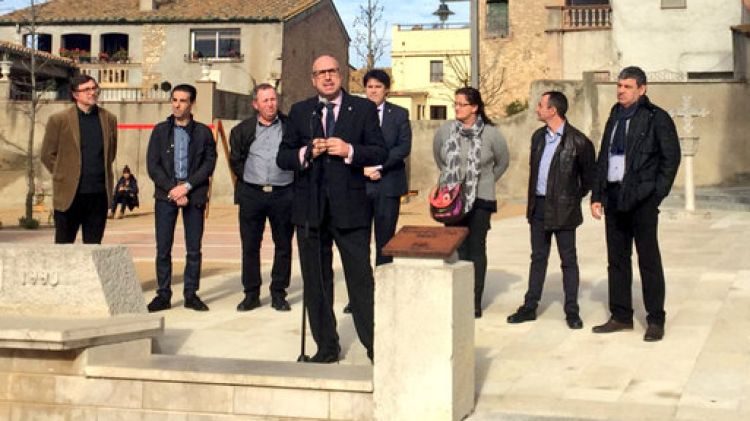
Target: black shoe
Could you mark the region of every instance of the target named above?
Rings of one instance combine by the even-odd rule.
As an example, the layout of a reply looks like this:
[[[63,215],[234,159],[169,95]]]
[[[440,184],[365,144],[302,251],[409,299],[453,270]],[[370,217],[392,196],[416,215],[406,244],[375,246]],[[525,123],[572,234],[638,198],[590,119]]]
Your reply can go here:
[[[578,314],[572,314],[567,316],[566,315],[566,320],[567,324],[570,329],[582,329],[583,327],[583,322],[581,318],[580,318]]]
[[[170,300],[158,295],[148,304],[147,308],[149,312],[156,312],[172,308],[171,306]]]
[[[309,360],[309,362],[316,363],[328,364],[338,362],[340,358],[339,355],[339,351],[323,351],[319,351],[313,356]]]
[[[659,341],[663,338],[664,334],[664,329],[663,325],[659,325],[651,323],[648,326],[644,336],[644,341],[648,342],[652,342]]]
[[[513,324],[522,323],[524,322],[536,320],[536,313],[535,309],[532,309],[521,305],[515,313],[507,317],[507,322]]]
[[[209,307],[204,303],[202,301],[197,295],[193,295],[185,297],[184,306],[185,308],[189,308],[198,311],[208,311]]]
[[[291,307],[287,300],[283,297],[277,297],[279,298],[274,297],[273,299],[272,297],[272,306],[275,310],[280,311],[290,311]]]
[[[482,318],[482,309],[480,308],[476,308],[475,311],[474,316],[475,314],[475,319]]]
[[[237,311],[243,312],[252,310],[261,306],[260,302],[259,297],[255,296],[248,296],[246,295],[242,302],[237,305]]]
[[[593,333],[611,333],[626,330],[633,330],[633,322],[622,322],[618,321],[611,317],[607,322],[601,325],[595,326],[591,329]]]
[[[347,303],[343,310],[343,313],[348,314],[352,314],[351,303]]]

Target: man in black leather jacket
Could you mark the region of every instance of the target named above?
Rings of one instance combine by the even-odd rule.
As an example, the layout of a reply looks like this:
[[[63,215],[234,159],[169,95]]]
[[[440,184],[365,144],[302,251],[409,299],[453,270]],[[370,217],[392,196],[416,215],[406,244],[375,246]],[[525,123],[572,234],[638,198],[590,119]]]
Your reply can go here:
[[[644,337],[645,341],[660,341],[664,334],[665,312],[665,281],[658,243],[658,206],[670,191],[680,162],[680,145],[673,120],[664,110],[651,103],[646,95],[646,74],[639,67],[627,67],[619,74],[617,89],[618,103],[613,107],[605,128],[597,164],[597,178],[592,188],[591,213],[598,220],[605,214],[608,262],[608,275],[610,319],[602,325],[593,327],[594,333],[606,333],[633,329],[632,287],[632,245],[636,246],[648,326]]]
[[[532,251],[528,287],[523,305],[506,320],[510,323],[519,323],[536,319],[536,309],[541,296],[547,268],[552,236],[554,233],[561,262],[565,299],[564,308],[567,324],[572,330],[584,327],[579,312],[578,300],[579,274],[576,247],[576,227],[582,223],[581,199],[589,192],[595,171],[595,157],[593,144],[586,136],[570,124],[565,117],[568,106],[567,98],[561,92],[550,91],[543,94],[537,106],[537,117],[546,124],[534,133],[531,140],[530,162],[530,172],[528,188],[527,216],[530,226]]]
[[[196,89],[191,85],[183,84],[174,87],[171,94],[172,115],[166,120],[156,125],[152,132],[147,149],[147,166],[149,177],[154,181],[155,217],[157,254],[156,258],[157,294],[147,307],[150,312],[165,310],[171,307],[171,297],[172,263],[171,254],[177,217],[181,210],[184,230],[186,254],[184,276],[184,307],[199,311],[207,311],[208,307],[198,296],[202,258],[201,245],[204,228],[204,215],[208,200],[209,180],[215,168],[217,157],[215,143],[210,129],[205,125],[192,119],[191,111],[196,99]]]

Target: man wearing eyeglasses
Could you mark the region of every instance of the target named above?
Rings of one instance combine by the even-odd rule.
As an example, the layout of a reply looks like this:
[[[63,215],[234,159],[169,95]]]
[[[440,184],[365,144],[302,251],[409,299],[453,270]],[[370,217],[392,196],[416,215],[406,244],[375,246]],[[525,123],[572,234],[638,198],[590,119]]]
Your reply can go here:
[[[342,79],[338,62],[333,56],[323,55],[314,60],[312,71],[312,83],[318,94],[292,106],[289,116],[289,126],[283,137],[277,157],[277,165],[283,169],[296,171],[291,221],[297,226],[297,236],[304,286],[304,295],[314,339],[319,350],[309,361],[320,363],[331,363],[339,360],[340,348],[335,316],[332,309],[333,294],[332,246],[334,241],[340,253],[356,331],[371,361],[373,357],[373,272],[370,260],[370,227],[371,211],[368,205],[364,167],[382,164],[388,158],[375,104],[367,99],[351,96],[341,88]]]
[[[70,82],[71,98],[75,105],[50,117],[47,124],[41,151],[41,161],[52,175],[55,231],[55,244],[74,243],[80,227],[84,244],[101,244],[106,222],[108,209],[113,189],[113,176],[112,165],[117,151],[117,119],[113,114],[97,105],[99,89],[95,79],[87,75],[76,75]]]

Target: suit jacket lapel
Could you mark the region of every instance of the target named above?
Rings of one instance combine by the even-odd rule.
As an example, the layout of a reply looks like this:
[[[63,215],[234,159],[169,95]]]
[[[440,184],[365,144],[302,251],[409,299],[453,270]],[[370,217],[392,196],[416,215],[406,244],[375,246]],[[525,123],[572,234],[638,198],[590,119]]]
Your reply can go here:
[[[112,129],[109,125],[105,114],[100,107],[98,111],[99,120],[102,128],[103,140],[103,153],[106,167],[108,163],[109,151],[109,141]]]
[[[77,149],[80,150],[81,144],[80,132],[80,128],[78,114],[78,109],[76,105],[73,105],[68,112],[68,121],[73,141],[75,144]]]
[[[350,96],[346,91],[342,91],[342,99],[338,116],[336,120],[334,134],[337,137],[343,138],[341,134],[347,132],[352,120],[352,113],[355,111],[351,103]]]

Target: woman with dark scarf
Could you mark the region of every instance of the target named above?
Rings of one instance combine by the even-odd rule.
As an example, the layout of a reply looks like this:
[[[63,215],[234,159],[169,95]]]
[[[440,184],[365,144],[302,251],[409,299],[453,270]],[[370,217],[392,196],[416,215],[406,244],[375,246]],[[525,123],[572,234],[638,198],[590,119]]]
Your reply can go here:
[[[487,233],[490,228],[490,216],[497,211],[497,202],[495,192],[495,184],[507,169],[509,162],[509,153],[506,140],[485,113],[484,105],[479,90],[469,87],[464,87],[456,90],[454,104],[456,120],[447,122],[438,129],[435,135],[433,145],[434,158],[440,171],[439,185],[451,187],[461,183],[463,192],[465,217],[459,222],[451,225],[469,227],[469,235],[458,250],[459,259],[473,262],[475,275],[475,318],[482,317],[482,299],[487,265],[486,248]]]
[[[136,179],[132,174],[127,164],[123,169],[122,175],[115,186],[111,208],[110,219],[115,217],[117,205],[121,204],[120,213],[116,215],[118,219],[123,218],[126,206],[130,211],[139,206],[138,193],[138,187]]]

